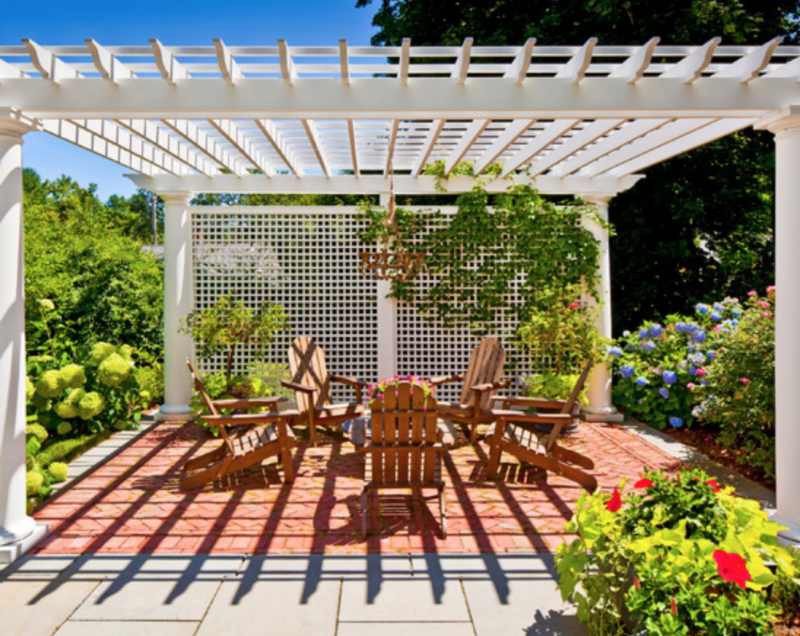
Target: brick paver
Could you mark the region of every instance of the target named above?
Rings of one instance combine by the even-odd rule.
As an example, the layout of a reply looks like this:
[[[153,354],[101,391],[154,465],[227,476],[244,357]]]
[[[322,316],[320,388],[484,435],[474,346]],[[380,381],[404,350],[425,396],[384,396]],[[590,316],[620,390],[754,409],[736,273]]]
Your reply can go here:
[[[170,554],[221,553],[252,554],[479,553],[537,553],[553,551],[567,536],[564,529],[582,489],[552,474],[544,482],[504,457],[506,481],[495,482],[484,479],[488,451],[485,444],[469,445],[463,437],[446,458],[445,469],[449,537],[439,537],[438,505],[434,498],[424,503],[402,494],[385,500],[383,517],[371,519],[372,534],[364,539],[361,534],[360,496],[363,458],[345,438],[335,432],[320,431],[318,448],[308,446],[301,430],[301,441],[295,455],[296,482],[284,485],[273,460],[222,483],[212,484],[201,490],[184,492],[179,489],[181,464],[203,447],[220,443],[207,437],[198,425],[165,423],[145,434],[132,445],[41,508],[34,517],[51,524],[52,535],[35,550],[44,553],[147,553]],[[564,442],[594,459],[600,488],[611,489],[625,476],[634,477],[646,468],[677,469],[676,461],[630,431],[612,424],[582,424],[580,431]]]

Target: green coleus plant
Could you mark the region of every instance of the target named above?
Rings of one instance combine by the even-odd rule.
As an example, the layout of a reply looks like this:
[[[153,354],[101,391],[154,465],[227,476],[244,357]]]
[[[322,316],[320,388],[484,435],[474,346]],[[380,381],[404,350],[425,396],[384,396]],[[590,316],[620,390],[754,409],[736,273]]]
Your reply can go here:
[[[625,492],[626,480],[611,493],[582,494],[567,530],[578,538],[559,546],[556,557],[560,590],[564,599],[572,598],[578,605],[578,616],[594,634],[611,635],[645,632],[651,636],[672,634],[713,635],[772,634],[772,621],[786,609],[771,601],[766,590],[779,579],[797,584],[796,556],[777,544],[778,524],[769,520],[756,501],[735,497],[731,488],[722,489],[701,470],[686,470],[672,477],[662,472],[648,472]]]

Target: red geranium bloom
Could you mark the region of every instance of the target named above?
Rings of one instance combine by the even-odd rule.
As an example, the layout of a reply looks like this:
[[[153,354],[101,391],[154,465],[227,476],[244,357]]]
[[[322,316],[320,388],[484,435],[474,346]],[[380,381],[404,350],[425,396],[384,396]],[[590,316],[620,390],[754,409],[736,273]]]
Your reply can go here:
[[[721,550],[716,550],[713,554],[713,558],[717,564],[718,572],[723,580],[734,583],[744,590],[746,586],[746,582],[753,579],[747,569],[745,560],[739,555],[735,553],[728,553]]]
[[[608,510],[612,512],[618,512],[621,508],[622,502],[620,494],[617,488],[615,488],[610,499],[607,501],[606,506]]]
[[[712,488],[714,493],[718,493],[721,490],[717,482],[717,481],[712,479],[705,482],[705,484],[710,485]]]
[[[654,485],[652,481],[646,478],[642,478],[634,484],[634,488],[639,489],[645,489],[650,487]]]

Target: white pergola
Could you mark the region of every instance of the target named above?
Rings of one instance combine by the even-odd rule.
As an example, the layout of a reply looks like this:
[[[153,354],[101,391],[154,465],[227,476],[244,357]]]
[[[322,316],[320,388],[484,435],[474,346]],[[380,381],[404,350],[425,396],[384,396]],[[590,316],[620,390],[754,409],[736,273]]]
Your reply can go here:
[[[574,194],[594,203],[605,217],[609,199],[634,185],[649,166],[752,125],[775,133],[777,156],[776,280],[780,295],[777,317],[777,517],[791,527],[787,535],[800,540],[800,427],[793,425],[792,393],[800,383],[800,291],[794,280],[800,265],[800,91],[800,47],[780,45],[780,37],[760,46],[721,46],[717,37],[701,46],[660,46],[656,37],[641,46],[599,46],[594,38],[579,46],[539,46],[533,39],[520,46],[474,46],[471,38],[454,47],[414,47],[407,39],[398,47],[329,46],[296,48],[279,39],[276,46],[229,46],[216,39],[211,46],[166,46],[154,38],[148,46],[107,46],[90,39],[80,46],[43,46],[28,39],[16,46],[0,46],[0,272],[0,426],[0,544],[17,545],[34,531],[34,521],[25,514],[25,379],[22,231],[22,136],[40,129],[133,170],[132,181],[166,200],[165,313],[166,417],[187,414],[190,389],[183,362],[193,346],[188,336],[177,333],[178,319],[192,308],[190,201],[196,192],[388,194],[390,173],[398,194],[435,194],[434,178],[421,174],[426,164],[442,160],[448,176],[459,162],[471,161],[478,176],[500,162],[503,177],[488,180],[488,190],[503,191],[511,182],[526,183],[546,194]],[[605,335],[611,334],[607,232],[587,219],[587,226],[602,243],[601,282],[605,304],[599,326]],[[596,370],[590,391],[590,412],[600,418],[613,416],[608,371]],[[446,184],[450,193],[471,189],[473,178],[452,176]]]

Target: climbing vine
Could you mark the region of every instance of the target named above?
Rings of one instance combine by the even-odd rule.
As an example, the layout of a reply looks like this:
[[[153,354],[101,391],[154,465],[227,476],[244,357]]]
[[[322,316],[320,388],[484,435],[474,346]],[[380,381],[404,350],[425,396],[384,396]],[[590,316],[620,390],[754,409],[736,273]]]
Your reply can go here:
[[[461,194],[455,202],[459,210],[450,218],[437,211],[419,213],[400,207],[397,211],[398,226],[409,249],[426,253],[425,268],[430,276],[430,280],[393,281],[391,297],[414,304],[423,315],[432,320],[437,319],[446,327],[465,324],[476,335],[497,331],[499,312],[512,310],[521,321],[534,312],[546,310],[537,291],[543,286],[579,284],[593,296],[598,279],[597,266],[600,250],[599,243],[581,224],[581,216],[594,215],[593,208],[578,202],[556,205],[528,186],[510,186],[505,193],[494,196],[490,210],[490,196],[479,180],[471,191]],[[381,241],[382,210],[366,207],[361,210],[361,218],[367,222],[360,238],[367,242]],[[522,301],[510,308],[508,294],[514,288]]]

